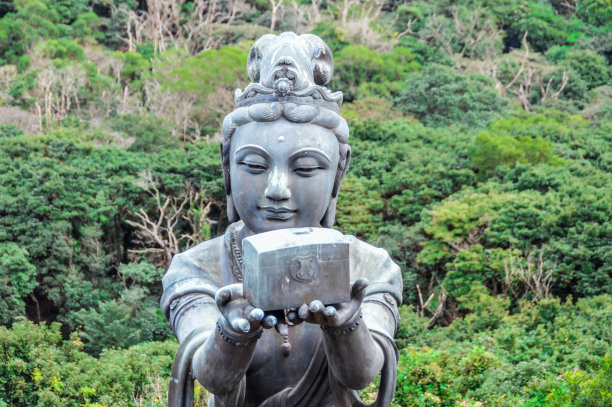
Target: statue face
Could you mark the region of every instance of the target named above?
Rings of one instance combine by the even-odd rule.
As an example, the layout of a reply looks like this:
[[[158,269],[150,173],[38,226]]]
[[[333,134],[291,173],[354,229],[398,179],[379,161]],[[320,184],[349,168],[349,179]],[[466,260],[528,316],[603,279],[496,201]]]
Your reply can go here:
[[[339,144],[333,132],[314,124],[297,124],[281,119],[274,122],[252,122],[239,127],[232,137],[230,153],[230,176],[232,195],[236,210],[248,229],[256,234],[275,229],[310,226],[318,228],[330,202],[339,159]]]

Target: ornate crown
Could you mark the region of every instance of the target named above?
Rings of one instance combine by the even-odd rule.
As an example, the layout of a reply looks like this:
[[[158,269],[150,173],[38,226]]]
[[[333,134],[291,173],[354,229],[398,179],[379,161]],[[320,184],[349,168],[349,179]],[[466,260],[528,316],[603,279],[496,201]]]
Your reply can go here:
[[[247,71],[252,82],[242,91],[236,88],[235,95],[236,107],[244,107],[259,103],[280,102],[315,105],[338,112],[343,100],[342,92],[332,92],[325,87],[330,82],[333,71],[333,59],[331,51],[327,44],[316,35],[306,34],[299,36],[292,32],[285,32],[278,36],[271,34],[264,35],[251,48],[247,61]]]

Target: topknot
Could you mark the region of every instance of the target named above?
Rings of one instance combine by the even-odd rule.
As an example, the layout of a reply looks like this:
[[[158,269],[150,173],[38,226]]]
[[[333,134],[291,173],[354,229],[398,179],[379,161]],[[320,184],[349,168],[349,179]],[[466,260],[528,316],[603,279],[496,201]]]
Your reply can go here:
[[[333,72],[333,57],[330,49],[322,39],[312,34],[297,35],[291,32],[286,32],[279,35],[269,34],[263,36],[255,42],[249,53],[247,61],[247,71],[252,83],[247,86],[243,92],[237,88],[235,98],[238,108],[258,103],[277,101],[284,101],[300,104],[306,104],[317,105],[337,112],[342,103],[342,92],[331,93],[325,86],[330,83]]]

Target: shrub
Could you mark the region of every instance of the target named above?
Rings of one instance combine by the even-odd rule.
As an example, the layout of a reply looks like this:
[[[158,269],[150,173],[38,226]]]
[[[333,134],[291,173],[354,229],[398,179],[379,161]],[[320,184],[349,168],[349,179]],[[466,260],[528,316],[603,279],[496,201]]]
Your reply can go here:
[[[100,358],[96,359],[83,352],[83,345],[76,334],[72,334],[68,340],[62,340],[59,324],[55,323],[48,326],[44,324],[37,325],[23,319],[15,324],[11,330],[0,326],[0,405],[10,405],[18,407],[43,406],[63,407],[84,406],[109,406],[125,407],[133,405],[134,399],[151,397],[156,378],[160,378],[160,394],[165,394],[172,364],[177,345],[175,341],[142,343],[126,350],[108,350],[102,353]]]
[[[440,127],[448,126],[454,123],[462,123],[472,127],[486,126],[506,105],[506,101],[502,99],[494,88],[491,80],[484,76],[469,74],[462,75],[457,73],[451,68],[442,65],[430,64],[421,71],[413,74],[409,77],[395,102],[398,109],[406,113],[413,115],[427,126]]]

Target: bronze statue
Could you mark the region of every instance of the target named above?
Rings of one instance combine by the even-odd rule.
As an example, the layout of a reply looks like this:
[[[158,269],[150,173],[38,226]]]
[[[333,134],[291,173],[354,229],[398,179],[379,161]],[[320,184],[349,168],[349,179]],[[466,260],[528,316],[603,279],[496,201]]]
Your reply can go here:
[[[342,100],[341,92],[331,93],[326,87],[333,73],[333,62],[330,48],[318,36],[284,33],[278,36],[266,34],[254,44],[248,57],[247,70],[252,83],[242,92],[236,91],[237,108],[224,119],[221,155],[227,197],[228,217],[232,223],[223,236],[202,243],[174,257],[163,281],[164,293],[160,304],[181,345],[175,359],[169,393],[169,407],[192,406],[194,378],[211,393],[209,407],[283,406],[330,407],[364,406],[355,390],[367,387],[382,370],[377,406],[389,406],[395,390],[397,352],[392,339],[399,320],[397,308],[401,298],[402,284],[400,271],[385,251],[348,236],[339,236],[338,245],[344,253],[336,259],[335,238],[317,228],[329,228],[334,224],[337,196],[350,160],[348,124],[338,113]],[[324,238],[317,250],[327,250],[349,274],[345,281],[339,276],[339,287],[347,282],[345,301],[324,304],[316,291],[310,293],[312,301],[280,310],[264,310],[249,303],[243,283],[243,264],[268,244],[288,247],[285,238],[269,239],[261,233],[290,228],[295,234],[312,233],[312,239]],[[306,284],[320,271],[313,257],[305,255],[293,261],[293,276]],[[265,237],[252,244],[254,252],[244,259],[243,241],[255,240],[256,236]],[[283,296],[291,299],[295,291],[282,291]],[[280,295],[278,291],[265,293],[264,297]]]

